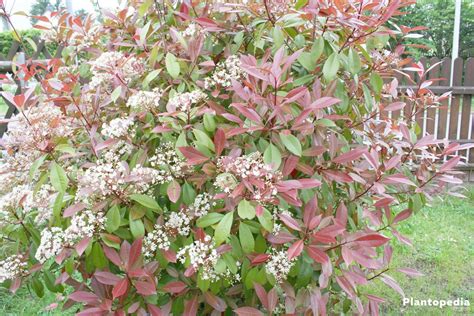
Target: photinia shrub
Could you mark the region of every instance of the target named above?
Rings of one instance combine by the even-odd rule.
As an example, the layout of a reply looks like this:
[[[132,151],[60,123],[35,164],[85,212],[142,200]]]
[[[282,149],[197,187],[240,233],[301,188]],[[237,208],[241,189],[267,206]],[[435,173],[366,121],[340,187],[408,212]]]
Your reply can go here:
[[[131,0],[116,13],[106,12],[102,23],[57,12],[48,17],[37,17],[45,40],[63,45],[62,58],[40,63],[30,60],[16,67],[12,77],[3,76],[3,84],[21,78],[29,83],[21,95],[3,94],[20,112],[8,122],[8,131],[2,139],[0,211],[3,259],[0,263],[0,280],[13,291],[23,283],[41,297],[45,290],[64,294],[63,308],[76,308],[80,315],[223,315],[275,315],[378,314],[383,298],[368,294],[366,286],[378,279],[403,295],[402,289],[389,274],[396,268],[412,277],[421,274],[413,269],[390,266],[391,242],[411,243],[396,227],[443,189],[458,196],[458,151],[469,147],[422,135],[415,119],[425,109],[438,106],[449,95],[435,96],[430,90],[429,69],[404,57],[403,40],[416,31],[393,23],[412,0],[245,1],[232,3],[219,2]],[[413,71],[421,79],[418,88],[399,94],[398,79]]]

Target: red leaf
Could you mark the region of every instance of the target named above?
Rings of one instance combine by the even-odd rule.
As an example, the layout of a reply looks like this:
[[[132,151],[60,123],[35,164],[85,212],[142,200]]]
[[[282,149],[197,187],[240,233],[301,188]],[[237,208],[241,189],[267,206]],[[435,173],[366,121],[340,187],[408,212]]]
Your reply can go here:
[[[256,215],[258,216],[262,216],[264,211],[264,209],[259,203],[256,207],[255,212],[256,210]]]
[[[345,164],[343,163],[352,162],[359,158],[363,155],[366,150],[365,148],[357,148],[359,149],[354,149],[350,151],[340,155],[334,159],[333,160],[334,163]]]
[[[262,126],[262,122],[260,117],[257,112],[253,109],[245,106],[244,104],[238,103],[234,103],[230,105],[238,110],[237,111],[248,119],[257,123]]]
[[[79,211],[80,211],[86,208],[86,204],[81,202],[82,203],[77,203],[66,208],[63,213],[63,217],[67,218],[72,216]]]
[[[412,215],[412,210],[410,209],[406,209],[401,212],[397,214],[393,220],[392,224],[395,224],[404,220],[408,218]]]
[[[17,94],[19,95],[15,95],[13,98],[14,103],[17,107],[21,109],[23,107],[25,100],[25,96],[22,94]]]
[[[457,156],[449,160],[440,167],[439,172],[445,172],[450,170],[454,168],[459,162],[461,157],[459,156]]]
[[[323,175],[327,178],[332,181],[347,183],[352,183],[353,181],[353,179],[347,174],[343,172],[335,170],[322,170]]]
[[[414,269],[408,268],[400,268],[397,270],[411,277],[416,277],[423,276],[424,274]]]
[[[390,239],[382,235],[373,233],[374,234],[368,234],[364,236],[358,238],[353,241],[356,242],[360,245],[371,247],[377,247],[382,245],[388,242]]]
[[[288,252],[287,250],[288,259],[292,259],[299,256],[301,253],[304,247],[304,242],[303,240],[299,240],[297,241],[289,247]]]
[[[223,150],[225,145],[226,137],[225,133],[222,129],[218,128],[215,133],[214,138],[215,151],[217,156],[220,156]]]
[[[274,287],[269,291],[267,296],[268,302],[268,308],[267,308],[269,312],[273,312],[275,310],[276,306],[278,303],[278,296],[276,288]]]
[[[391,111],[396,111],[401,109],[405,107],[406,105],[406,103],[404,102],[395,102],[388,105],[388,106],[384,108],[384,111],[390,112]]]
[[[197,314],[198,309],[199,305],[199,299],[198,295],[194,295],[190,300],[186,302],[184,312],[183,311],[183,316],[196,316]]]
[[[165,251],[163,249],[162,253],[164,257],[165,257],[167,261],[174,263],[177,261],[176,254],[173,250],[170,249]]]
[[[348,216],[347,211],[348,213],[347,208],[343,202],[342,201],[337,209],[336,216],[336,220],[341,226],[346,227],[347,225]]]
[[[308,227],[311,221],[314,217],[316,213],[318,201],[316,196],[309,200],[308,202],[304,207],[303,220],[303,222],[307,228]]]
[[[163,316],[165,315],[160,308],[156,306],[151,304],[147,304],[148,311],[149,311],[152,316]]]
[[[195,165],[200,164],[206,162],[209,158],[204,155],[193,147],[179,147],[180,152],[188,159],[188,163],[192,165]]]
[[[154,283],[145,281],[135,281],[134,285],[137,290],[138,293],[145,296],[148,296],[156,294],[156,287]]]
[[[355,297],[355,293],[353,288],[349,281],[343,276],[338,276],[337,275],[336,280],[339,285],[351,298]]]
[[[140,256],[142,248],[142,238],[141,238],[134,241],[130,249],[129,256],[128,268],[130,269],[136,262]]]
[[[258,255],[254,257],[251,261],[252,266],[253,265],[257,265],[266,262],[270,257],[270,255],[266,254],[258,254]]]
[[[268,310],[269,308],[269,304],[268,300],[267,293],[263,287],[259,283],[255,282],[253,283],[255,291],[255,292],[257,295],[257,296],[264,307]]]
[[[312,109],[322,109],[331,106],[340,102],[342,101],[338,99],[330,97],[323,97],[313,102],[309,107]]]
[[[181,192],[181,188],[179,183],[175,180],[173,180],[168,184],[167,191],[168,198],[169,198],[171,202],[176,203],[178,200],[180,196]]]
[[[108,285],[114,285],[120,282],[121,278],[114,274],[110,272],[104,271],[98,271],[94,273],[94,276],[100,283]]]
[[[401,287],[400,286],[393,278],[386,274],[385,274],[380,277],[380,278],[383,282],[396,291],[403,297],[405,297],[405,295]]]
[[[176,281],[168,283],[164,286],[164,290],[167,292],[175,294],[180,293],[187,288],[187,286],[184,282],[180,281]]]
[[[112,291],[113,299],[122,296],[127,292],[129,285],[129,283],[127,277],[125,277],[115,285]]]
[[[330,259],[328,255],[326,253],[315,246],[307,246],[306,249],[307,252],[310,257],[315,261],[322,264],[327,263],[331,260]]]
[[[75,249],[79,256],[83,255],[82,254],[88,246],[91,238],[89,237],[85,237],[87,238],[82,239],[79,243],[75,245]]]
[[[224,300],[216,296],[210,292],[205,292],[204,295],[205,301],[216,310],[220,312],[224,312],[226,310],[227,306]]]
[[[296,239],[297,238],[293,235],[287,232],[282,231],[284,232],[280,232],[276,235],[270,234],[267,236],[267,239],[270,243],[275,244],[284,244],[292,241]]]
[[[121,258],[115,250],[105,245],[102,246],[104,247],[102,247],[107,258],[116,265],[119,266],[123,265],[122,264]]]
[[[257,309],[252,307],[241,307],[234,310],[235,313],[240,316],[263,316],[264,314]]]
[[[73,300],[73,301],[91,304],[99,301],[99,297],[95,294],[90,292],[82,291],[77,291],[69,295],[69,299]]]
[[[288,227],[295,230],[300,231],[301,231],[300,225],[299,225],[297,221],[288,215],[286,214],[279,214],[279,217],[284,224]]]

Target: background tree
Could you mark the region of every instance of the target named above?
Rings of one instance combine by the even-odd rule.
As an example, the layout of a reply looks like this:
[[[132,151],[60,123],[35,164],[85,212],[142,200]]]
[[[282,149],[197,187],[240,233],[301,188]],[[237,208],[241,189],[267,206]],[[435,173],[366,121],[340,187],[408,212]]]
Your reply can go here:
[[[417,59],[422,56],[431,57],[444,57],[451,56],[452,52],[455,1],[451,0],[421,0],[407,9],[411,14],[400,17],[399,24],[411,27],[420,26],[427,26],[426,30],[420,32],[424,38],[412,39],[411,43],[423,44],[427,46],[428,50],[412,47],[410,50]],[[460,47],[459,56],[465,58],[474,56],[474,3],[470,0],[462,2],[461,17],[460,40]]]
[[[36,0],[31,7],[30,12],[30,14],[34,16],[43,15],[47,12],[50,11],[58,11],[66,7],[63,5],[62,0]],[[31,22],[32,24],[36,24],[38,20],[32,17]]]

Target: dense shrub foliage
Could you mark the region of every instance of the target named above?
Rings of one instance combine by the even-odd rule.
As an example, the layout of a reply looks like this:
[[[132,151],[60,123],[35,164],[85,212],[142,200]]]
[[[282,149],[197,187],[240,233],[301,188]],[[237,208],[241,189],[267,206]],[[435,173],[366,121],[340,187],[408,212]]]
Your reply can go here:
[[[20,65],[16,74],[31,82],[22,95],[4,94],[19,110],[2,142],[0,211],[4,260],[0,262],[0,280],[14,291],[23,283],[41,296],[45,290],[64,294],[64,308],[79,306],[81,315],[129,314],[176,315],[233,314],[246,315],[355,313],[377,315],[382,298],[364,293],[364,285],[379,279],[403,295],[403,291],[391,276],[391,240],[411,244],[395,227],[449,184],[453,195],[459,182],[453,169],[461,159],[454,154],[468,145],[451,144],[420,133],[414,117],[428,107],[435,107],[448,95],[436,96],[428,89],[433,81],[423,80],[416,92],[409,89],[401,102],[395,74],[411,71],[424,79],[428,70],[403,58],[403,39],[411,30],[389,23],[410,1],[349,0],[305,1],[182,2],[165,4],[149,0],[131,0],[123,10],[106,14],[102,25],[61,13],[38,21],[46,39],[68,44],[61,59],[52,60],[46,65]],[[413,277],[420,273],[405,267],[402,271]],[[404,118],[392,114],[400,109]]]

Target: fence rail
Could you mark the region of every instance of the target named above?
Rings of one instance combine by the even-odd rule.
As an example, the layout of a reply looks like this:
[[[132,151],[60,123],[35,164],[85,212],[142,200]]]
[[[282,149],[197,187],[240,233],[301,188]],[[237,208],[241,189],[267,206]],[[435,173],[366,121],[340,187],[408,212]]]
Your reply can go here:
[[[427,109],[418,113],[415,118],[422,130],[422,136],[426,133],[435,135],[437,139],[447,139],[461,143],[474,143],[474,105],[473,101],[474,89],[474,58],[467,59],[457,58],[452,62],[451,58],[445,58],[441,60],[437,58],[426,59],[422,57],[421,62],[427,68],[441,61],[428,75],[428,79],[444,78],[435,82],[428,88],[438,95],[451,91],[453,97],[443,101],[440,107]],[[48,51],[45,43],[39,40],[34,40],[38,49],[30,56],[25,56],[25,60],[33,60],[37,62],[46,63],[49,59],[61,57],[62,47],[53,52]],[[10,72],[12,67],[12,61],[17,54],[23,51],[19,42],[14,42],[7,56],[0,56],[0,74]],[[420,79],[415,73],[410,73],[410,80],[400,74],[396,77],[399,81],[399,90],[402,94],[408,89],[417,89],[417,84]],[[474,181],[474,149],[459,152],[466,164],[463,168],[469,171],[469,179]],[[10,118],[15,112],[15,107],[4,99],[9,108],[4,118]],[[403,117],[403,110],[392,112],[392,117]],[[0,136],[1,138],[7,127],[3,123],[0,127]],[[22,82],[17,82],[16,93],[21,93]],[[454,67],[452,86],[450,83],[451,67]],[[410,109],[410,103],[406,107]]]

